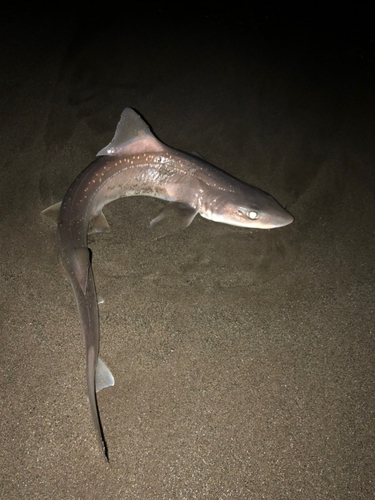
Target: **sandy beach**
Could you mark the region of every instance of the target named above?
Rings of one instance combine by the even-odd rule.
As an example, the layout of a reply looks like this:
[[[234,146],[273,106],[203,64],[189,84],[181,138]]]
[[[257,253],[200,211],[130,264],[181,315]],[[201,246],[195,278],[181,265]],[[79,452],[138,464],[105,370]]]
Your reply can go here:
[[[250,500],[305,499],[372,500],[375,496],[374,400],[375,296],[375,163],[374,64],[364,33],[330,36],[325,25],[292,27],[262,13],[252,17],[201,10],[171,12],[163,2],[159,8],[114,11],[79,8],[57,14],[24,12],[21,21],[15,9],[3,20],[0,42],[1,78],[0,287],[1,394],[0,425],[0,499]],[[101,338],[100,353],[115,377],[115,386],[99,393],[98,403],[109,452],[110,464],[105,463],[98,447],[86,397],[85,354],[74,297],[58,256],[55,225],[39,213],[62,199],[72,181],[112,138],[123,108],[131,107],[143,116],[159,139],[173,148],[196,153],[224,171],[273,195],[295,218],[293,225],[269,231],[231,227],[197,217],[186,230],[166,235],[147,228],[166,203],[153,198],[135,197],[118,200],[104,208],[111,232],[90,238],[96,287],[105,302],[100,307]]]

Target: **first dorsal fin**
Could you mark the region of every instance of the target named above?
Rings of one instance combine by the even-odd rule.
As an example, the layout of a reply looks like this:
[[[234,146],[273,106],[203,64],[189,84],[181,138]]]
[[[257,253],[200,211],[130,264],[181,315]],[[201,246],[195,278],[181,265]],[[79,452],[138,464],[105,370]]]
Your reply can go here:
[[[102,156],[107,155],[112,156],[137,154],[135,153],[156,152],[164,150],[164,146],[152,133],[149,127],[135,111],[130,108],[125,108],[121,115],[121,117],[116,129],[115,134],[111,142],[104,148],[97,153],[97,156]]]

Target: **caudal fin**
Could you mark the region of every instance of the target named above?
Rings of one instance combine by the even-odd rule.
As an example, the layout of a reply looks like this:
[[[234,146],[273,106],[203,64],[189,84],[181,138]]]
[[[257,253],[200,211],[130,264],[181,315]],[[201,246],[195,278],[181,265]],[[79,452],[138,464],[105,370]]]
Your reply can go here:
[[[98,439],[100,447],[102,451],[106,461],[109,461],[108,454],[107,446],[105,440],[103,430],[100,419],[99,414],[97,403],[95,388],[96,369],[97,361],[94,348],[90,347],[87,353],[87,373],[88,395],[91,413],[94,425]],[[113,380],[113,378],[108,369],[102,361],[100,364],[105,366],[106,370],[104,370],[108,379],[108,372]],[[99,372],[103,371],[99,367]]]

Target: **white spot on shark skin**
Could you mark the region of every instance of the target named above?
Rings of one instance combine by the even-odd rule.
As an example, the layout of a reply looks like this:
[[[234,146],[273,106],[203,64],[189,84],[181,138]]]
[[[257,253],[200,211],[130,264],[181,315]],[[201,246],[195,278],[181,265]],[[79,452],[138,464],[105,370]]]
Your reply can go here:
[[[155,157],[153,161],[156,163],[163,164],[168,164],[173,162],[169,159],[162,156],[158,156],[160,157]]]

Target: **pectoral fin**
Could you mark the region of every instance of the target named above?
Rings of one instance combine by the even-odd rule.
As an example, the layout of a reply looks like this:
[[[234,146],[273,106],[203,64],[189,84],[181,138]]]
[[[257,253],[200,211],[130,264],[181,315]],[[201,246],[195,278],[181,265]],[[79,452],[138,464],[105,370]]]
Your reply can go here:
[[[163,221],[163,226],[167,227],[172,230],[169,232],[175,232],[173,231],[184,229],[189,226],[199,211],[189,205],[179,202],[171,202],[158,216],[151,221],[149,227],[152,228],[157,224]]]
[[[102,360],[98,357],[96,368],[95,381],[96,389],[96,393],[103,389],[114,385],[114,378],[112,374],[108,368]]]

